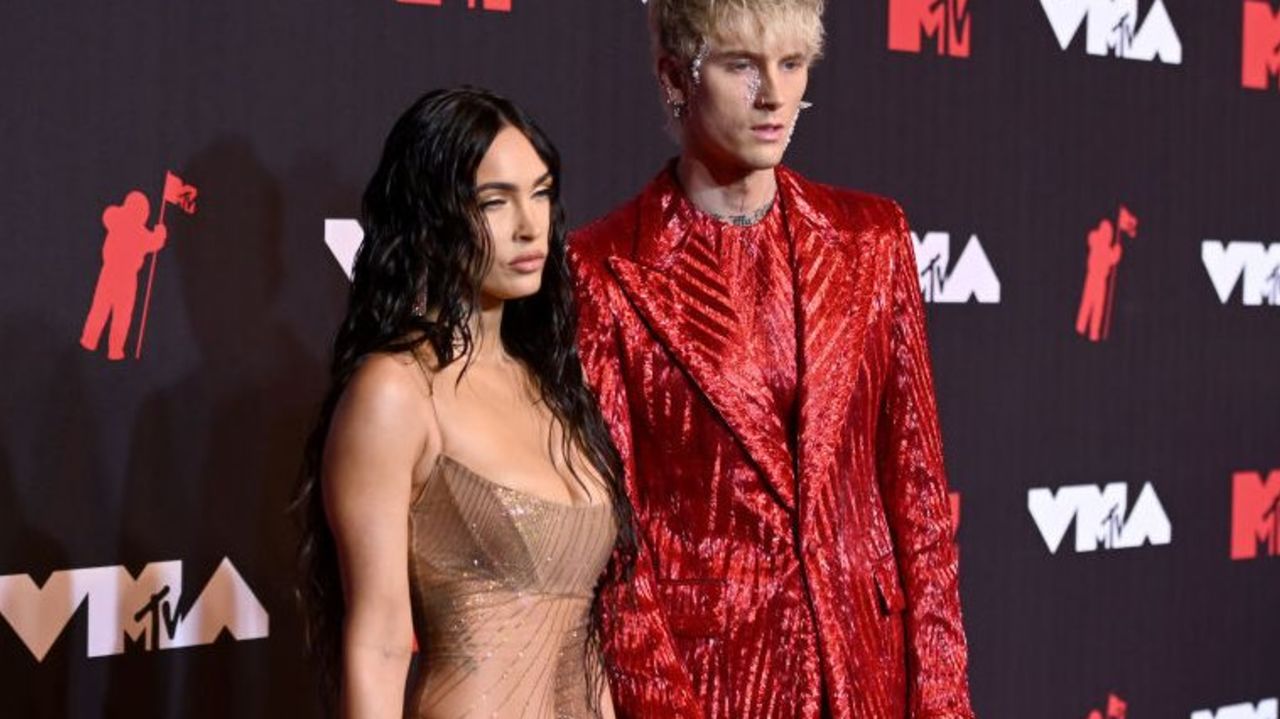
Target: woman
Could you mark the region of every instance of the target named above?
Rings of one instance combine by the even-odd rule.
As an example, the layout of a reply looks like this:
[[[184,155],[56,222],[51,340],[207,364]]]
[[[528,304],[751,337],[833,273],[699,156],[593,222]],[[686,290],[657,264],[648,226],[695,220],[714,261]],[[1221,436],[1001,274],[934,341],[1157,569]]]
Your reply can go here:
[[[595,643],[594,588],[616,545],[624,557],[633,542],[618,456],[583,380],[574,338],[557,152],[542,131],[514,105],[483,90],[464,88],[429,93],[409,108],[393,127],[363,199],[364,242],[357,256],[348,312],[335,341],[332,386],[308,449],[307,469],[299,501],[306,514],[304,599],[330,702],[346,717],[554,717],[613,716]],[[421,665],[405,703],[405,681],[416,636]]]

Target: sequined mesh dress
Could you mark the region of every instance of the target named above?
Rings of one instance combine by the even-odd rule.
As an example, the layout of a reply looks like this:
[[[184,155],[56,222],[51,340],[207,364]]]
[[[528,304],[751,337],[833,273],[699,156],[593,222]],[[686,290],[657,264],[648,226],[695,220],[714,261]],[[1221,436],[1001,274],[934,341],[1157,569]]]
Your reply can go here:
[[[423,719],[481,717],[573,718],[596,716],[588,697],[597,682],[588,682],[589,668],[587,643],[593,590],[614,546],[616,527],[610,505],[604,502],[576,505],[545,499],[501,485],[473,471],[442,453],[424,481],[414,487],[410,511],[410,575],[414,630],[419,641],[421,670],[410,697],[410,715]]]

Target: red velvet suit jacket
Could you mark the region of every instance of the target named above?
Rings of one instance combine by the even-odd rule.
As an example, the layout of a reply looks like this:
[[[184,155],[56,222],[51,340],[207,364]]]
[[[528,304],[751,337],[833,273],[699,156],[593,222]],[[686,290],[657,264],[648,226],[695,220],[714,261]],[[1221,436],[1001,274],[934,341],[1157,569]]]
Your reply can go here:
[[[752,357],[717,267],[676,211],[679,188],[667,169],[634,200],[573,236],[569,260],[575,277],[583,364],[624,462],[628,492],[635,508],[640,545],[632,580],[605,586],[604,642],[612,691],[621,717],[744,719],[823,716],[823,703],[836,719],[972,718],[946,483],[913,249],[902,210],[889,200],[812,183],[779,167],[779,196],[791,240],[796,299],[798,407],[794,453],[783,420],[773,411],[760,363]]]

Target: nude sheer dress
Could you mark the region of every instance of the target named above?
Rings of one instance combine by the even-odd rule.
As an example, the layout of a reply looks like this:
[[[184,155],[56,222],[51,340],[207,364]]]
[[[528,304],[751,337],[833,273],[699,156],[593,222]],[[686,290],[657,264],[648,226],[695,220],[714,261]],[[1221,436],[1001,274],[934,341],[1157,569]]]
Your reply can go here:
[[[587,660],[590,613],[594,589],[615,545],[616,525],[609,502],[574,504],[545,499],[502,485],[441,452],[427,476],[413,486],[409,517],[411,597],[414,629],[420,645],[420,672],[410,693],[409,715],[421,719],[457,719],[477,717],[548,719],[594,717],[601,704],[605,718],[613,716],[606,690],[601,702],[588,702],[589,693],[605,686],[598,664]],[[588,683],[589,674],[600,678]]]

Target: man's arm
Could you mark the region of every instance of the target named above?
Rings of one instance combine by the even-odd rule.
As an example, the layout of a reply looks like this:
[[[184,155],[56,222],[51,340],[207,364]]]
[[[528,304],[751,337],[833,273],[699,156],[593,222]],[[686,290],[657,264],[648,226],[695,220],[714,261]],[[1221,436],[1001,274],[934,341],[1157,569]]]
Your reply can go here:
[[[620,553],[616,553],[602,590],[602,630],[607,668],[618,717],[627,718],[701,719],[702,715],[689,674],[677,654],[670,630],[657,598],[654,561],[644,539],[645,517],[637,506],[635,519],[637,538],[632,576],[628,579],[620,576]],[[629,497],[637,497],[627,394],[621,370],[621,348],[606,289],[598,276],[583,266],[571,250],[570,263],[575,279],[579,348],[584,370],[623,462],[625,483]]]
[[[968,719],[972,717],[967,680],[967,648],[961,617],[956,553],[952,539],[948,493],[925,328],[922,298],[915,270],[914,248],[903,212],[893,205],[893,265],[891,277],[891,354],[881,421],[878,458],[880,482],[893,535],[896,555],[906,590],[907,671],[910,719]]]

